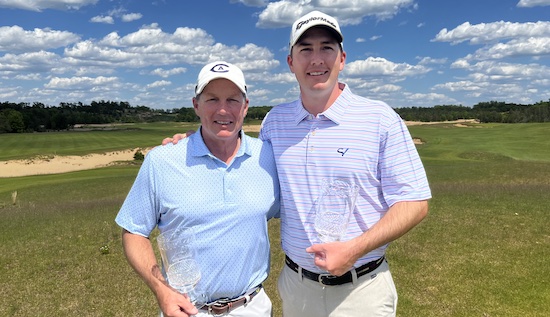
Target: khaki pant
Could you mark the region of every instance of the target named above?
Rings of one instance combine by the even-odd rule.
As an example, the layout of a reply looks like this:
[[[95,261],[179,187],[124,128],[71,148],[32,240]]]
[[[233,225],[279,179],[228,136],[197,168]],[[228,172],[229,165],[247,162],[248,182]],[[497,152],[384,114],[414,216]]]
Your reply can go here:
[[[397,292],[387,263],[385,260],[376,270],[358,278],[356,283],[350,283],[334,286],[324,286],[317,282],[305,278],[301,279],[297,273],[285,265],[278,280],[278,289],[282,300],[284,317],[392,317],[396,316]]]

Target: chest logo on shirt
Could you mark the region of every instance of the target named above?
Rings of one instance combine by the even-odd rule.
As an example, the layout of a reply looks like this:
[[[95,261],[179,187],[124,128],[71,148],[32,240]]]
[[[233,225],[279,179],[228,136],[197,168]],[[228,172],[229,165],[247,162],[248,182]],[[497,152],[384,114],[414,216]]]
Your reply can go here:
[[[349,149],[350,148],[341,148],[337,149],[337,152],[341,154],[341,156],[344,156]]]

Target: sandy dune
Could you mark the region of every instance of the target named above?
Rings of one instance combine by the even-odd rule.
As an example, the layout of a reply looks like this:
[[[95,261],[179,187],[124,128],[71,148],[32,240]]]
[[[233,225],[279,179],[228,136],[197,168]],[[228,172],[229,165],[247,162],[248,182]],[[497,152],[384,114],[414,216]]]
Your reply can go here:
[[[91,154],[83,156],[51,156],[37,157],[29,159],[5,161],[0,162],[0,177],[13,177],[35,175],[63,173],[82,170],[91,169],[107,166],[119,161],[132,161],[135,153],[138,149],[127,149],[129,150],[118,151],[99,154]],[[140,150],[145,154],[148,150]]]

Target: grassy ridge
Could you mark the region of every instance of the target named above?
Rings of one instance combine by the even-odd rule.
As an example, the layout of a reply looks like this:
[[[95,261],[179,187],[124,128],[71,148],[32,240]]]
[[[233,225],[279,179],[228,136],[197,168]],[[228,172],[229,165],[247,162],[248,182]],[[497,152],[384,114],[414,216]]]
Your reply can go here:
[[[419,147],[430,181],[434,197],[430,203],[430,215],[422,224],[390,246],[388,256],[399,294],[398,316],[545,316],[550,309],[550,235],[548,212],[550,204],[550,147],[544,133],[550,126],[537,124],[515,125],[475,125],[479,128],[460,128],[449,125],[411,127],[411,134],[427,142]],[[0,179],[0,316],[154,316],[157,312],[154,297],[125,262],[120,241],[120,230],[113,220],[137,173],[138,166],[120,166],[72,173]],[[266,289],[274,302],[275,316],[281,316],[275,281],[283,263],[278,234],[279,221],[271,221],[269,226],[272,245],[272,273],[266,284]],[[94,132],[78,136],[71,144],[80,146],[94,144],[98,151],[102,145],[118,149],[126,148],[135,135],[129,131],[121,131],[120,138],[97,141]],[[145,144],[136,143],[138,148],[158,144],[160,139],[174,132],[163,132],[161,126],[150,131],[153,136],[140,136]],[[18,190],[17,203],[12,205],[11,192]],[[101,254],[100,247],[109,247],[109,254]],[[73,154],[74,147],[62,150]],[[2,138],[0,148],[5,146]]]

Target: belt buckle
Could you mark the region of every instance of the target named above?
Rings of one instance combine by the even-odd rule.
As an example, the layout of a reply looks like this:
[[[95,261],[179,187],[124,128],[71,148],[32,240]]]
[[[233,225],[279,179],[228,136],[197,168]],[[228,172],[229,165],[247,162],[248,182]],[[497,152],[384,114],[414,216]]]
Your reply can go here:
[[[233,301],[231,299],[226,297],[227,298],[221,298],[211,303],[210,306],[214,306],[223,307],[228,305],[228,304]]]
[[[226,305],[232,302],[232,300],[228,297],[224,297],[219,299],[214,302],[215,303],[222,305]]]
[[[321,285],[326,286],[330,286],[329,284],[325,284],[323,281],[323,278],[325,278],[329,279],[332,275],[327,273],[320,273],[318,277],[318,281]]]
[[[215,310],[223,309],[223,310],[227,309],[228,305],[231,301],[229,298],[222,298],[206,305],[208,313],[209,313],[215,316],[220,316],[227,312],[228,311],[216,312],[213,310],[217,309]]]

